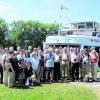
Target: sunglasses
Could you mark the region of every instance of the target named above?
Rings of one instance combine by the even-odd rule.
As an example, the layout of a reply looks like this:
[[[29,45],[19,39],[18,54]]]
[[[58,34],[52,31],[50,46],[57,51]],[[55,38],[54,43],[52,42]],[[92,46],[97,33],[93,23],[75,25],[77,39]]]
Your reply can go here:
[[[9,54],[15,53],[13,52],[9,52]]]

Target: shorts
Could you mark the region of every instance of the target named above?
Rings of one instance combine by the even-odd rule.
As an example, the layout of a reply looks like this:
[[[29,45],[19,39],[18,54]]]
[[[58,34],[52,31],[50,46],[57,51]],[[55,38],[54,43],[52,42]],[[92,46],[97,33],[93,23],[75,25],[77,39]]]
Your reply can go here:
[[[46,67],[46,71],[49,71],[50,72],[54,70],[54,67]]]

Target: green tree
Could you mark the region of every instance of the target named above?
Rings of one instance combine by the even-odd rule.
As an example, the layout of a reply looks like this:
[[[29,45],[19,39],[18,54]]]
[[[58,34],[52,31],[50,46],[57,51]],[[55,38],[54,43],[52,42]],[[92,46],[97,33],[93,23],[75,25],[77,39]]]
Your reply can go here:
[[[26,47],[29,45],[32,45],[33,47],[42,46],[43,41],[45,41],[46,35],[54,33],[57,33],[58,27],[58,25],[54,24],[47,24],[41,23],[37,21],[30,21],[32,20],[26,21],[21,20],[19,21],[15,21],[10,24],[11,30],[9,32],[9,39],[12,45],[16,45],[14,44]]]
[[[0,19],[0,46],[5,46],[6,42],[6,38],[8,31],[8,26],[5,20],[1,18]]]

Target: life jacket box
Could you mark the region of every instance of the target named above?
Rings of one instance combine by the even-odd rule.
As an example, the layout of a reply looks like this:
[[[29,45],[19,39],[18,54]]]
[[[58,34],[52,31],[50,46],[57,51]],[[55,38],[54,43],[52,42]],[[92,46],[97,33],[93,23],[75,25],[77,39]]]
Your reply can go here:
[[[96,36],[97,32],[92,32],[92,36]]]
[[[91,55],[90,59],[91,61],[91,63],[96,63],[97,61],[97,57],[98,59],[97,55]]]

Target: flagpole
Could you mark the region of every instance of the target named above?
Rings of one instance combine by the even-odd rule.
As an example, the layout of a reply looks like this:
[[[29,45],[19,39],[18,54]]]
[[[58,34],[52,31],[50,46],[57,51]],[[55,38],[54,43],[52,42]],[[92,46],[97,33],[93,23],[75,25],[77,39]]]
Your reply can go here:
[[[62,18],[63,10],[65,10],[69,11],[69,9],[65,7],[64,6],[62,1],[64,0],[61,0],[60,7],[60,12],[59,21],[59,25],[58,36],[59,36],[61,32],[62,22]]]
[[[60,36],[61,30],[62,18],[62,2],[60,5],[60,10],[59,21],[59,25],[58,36]]]

